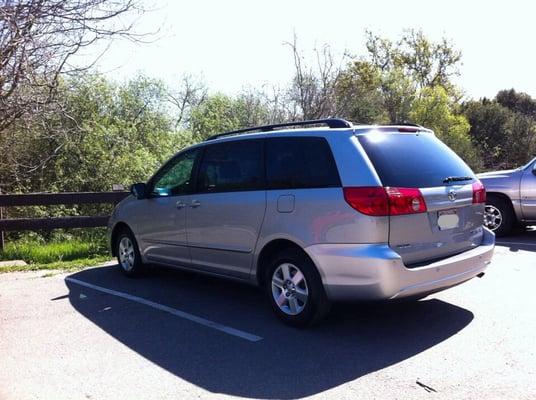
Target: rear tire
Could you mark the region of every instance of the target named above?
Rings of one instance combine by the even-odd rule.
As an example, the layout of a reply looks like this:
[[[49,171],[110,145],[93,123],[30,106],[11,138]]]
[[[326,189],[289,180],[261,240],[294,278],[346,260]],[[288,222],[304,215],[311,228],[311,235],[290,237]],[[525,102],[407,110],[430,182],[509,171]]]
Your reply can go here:
[[[485,208],[484,225],[493,231],[497,237],[505,236],[511,233],[516,221],[512,206],[507,200],[501,197],[488,194]]]
[[[277,317],[285,323],[292,326],[302,328],[318,323],[329,311],[330,307],[321,279],[312,261],[301,251],[297,249],[286,249],[277,253],[271,260],[265,272],[264,289],[273,310]]]
[[[142,263],[141,256],[137,242],[132,232],[125,230],[118,235],[115,245],[115,249],[119,266],[122,272],[129,277],[138,277],[142,275],[146,272],[146,266]]]

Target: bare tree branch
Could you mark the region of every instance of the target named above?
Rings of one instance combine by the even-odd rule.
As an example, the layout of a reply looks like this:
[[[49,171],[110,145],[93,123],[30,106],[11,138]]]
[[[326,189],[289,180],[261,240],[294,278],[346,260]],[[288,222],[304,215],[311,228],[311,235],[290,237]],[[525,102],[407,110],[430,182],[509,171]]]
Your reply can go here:
[[[336,83],[340,76],[346,55],[336,64],[330,46],[326,44],[319,49],[314,49],[316,60],[316,67],[305,66],[303,54],[299,51],[297,44],[297,38],[295,34],[292,42],[285,42],[284,44],[290,47],[293,55],[294,65],[294,77],[289,95],[290,99],[298,108],[303,119],[313,119],[332,116],[336,114],[336,103],[334,99]]]
[[[120,37],[135,41],[141,41],[146,36],[133,31],[135,17],[144,11],[137,0],[0,0],[0,133],[21,116],[49,102],[55,93],[61,74],[80,72],[88,69],[87,65],[71,65],[70,61],[74,55],[82,49],[112,38]]]

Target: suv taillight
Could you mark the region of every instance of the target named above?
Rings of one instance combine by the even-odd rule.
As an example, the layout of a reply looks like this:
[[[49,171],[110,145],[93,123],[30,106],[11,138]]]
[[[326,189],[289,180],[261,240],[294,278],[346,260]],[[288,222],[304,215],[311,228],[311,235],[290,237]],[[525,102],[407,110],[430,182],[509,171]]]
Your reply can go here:
[[[472,183],[473,195],[473,204],[486,203],[486,193],[484,185],[479,181]]]
[[[379,187],[348,187],[343,189],[344,196],[346,201],[351,207],[360,212],[367,215],[376,216],[400,215],[409,214],[422,213],[427,211],[426,203],[419,189],[413,188]]]

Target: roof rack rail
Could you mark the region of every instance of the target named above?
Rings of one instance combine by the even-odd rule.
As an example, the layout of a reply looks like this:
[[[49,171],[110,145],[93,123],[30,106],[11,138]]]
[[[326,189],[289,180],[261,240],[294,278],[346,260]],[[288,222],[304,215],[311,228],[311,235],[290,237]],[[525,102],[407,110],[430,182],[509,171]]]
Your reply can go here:
[[[353,124],[343,119],[337,118],[329,118],[327,119],[323,119],[300,121],[260,126],[252,127],[231,131],[226,132],[219,134],[213,135],[206,139],[206,141],[213,140],[222,137],[230,135],[234,135],[251,132],[268,132],[287,127],[301,126],[320,125],[327,125],[330,129],[339,128],[351,128]]]

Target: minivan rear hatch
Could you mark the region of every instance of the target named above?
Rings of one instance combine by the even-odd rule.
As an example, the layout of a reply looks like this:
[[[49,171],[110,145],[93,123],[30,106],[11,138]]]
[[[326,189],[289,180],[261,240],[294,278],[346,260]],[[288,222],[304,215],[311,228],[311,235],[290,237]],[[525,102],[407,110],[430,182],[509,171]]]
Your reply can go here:
[[[398,198],[410,202],[410,212],[390,213],[389,246],[400,255],[407,267],[417,267],[470,249],[479,245],[482,240],[482,226],[485,195],[483,187],[472,171],[461,158],[429,131],[416,128],[380,130],[358,135],[359,141],[365,150],[390,198],[391,203]],[[407,193],[415,198],[407,198]]]

